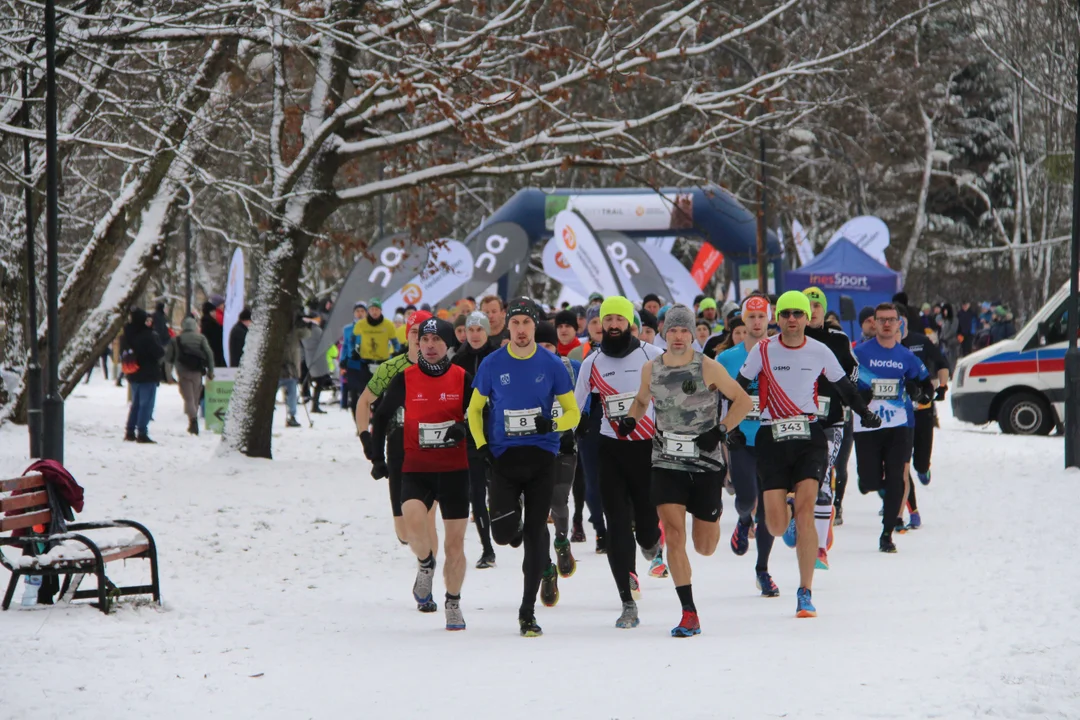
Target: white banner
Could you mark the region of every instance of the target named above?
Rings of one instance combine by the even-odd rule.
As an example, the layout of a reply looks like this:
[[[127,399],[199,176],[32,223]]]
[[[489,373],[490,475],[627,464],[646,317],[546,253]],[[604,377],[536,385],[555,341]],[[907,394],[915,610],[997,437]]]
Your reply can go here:
[[[562,285],[564,290],[568,290],[583,298],[587,298],[589,292],[581,282],[571,268],[570,264],[565,255],[560,249],[561,238],[553,237],[544,245],[542,252],[542,267],[545,274]]]
[[[669,253],[649,244],[642,243],[642,247],[653,261],[672,294],[671,302],[680,303],[692,308],[694,298],[700,293],[700,289],[690,272],[682,263]]]
[[[589,292],[598,292],[605,297],[625,295],[606,254],[601,247],[590,226],[581,215],[572,210],[563,210],[555,217],[554,236],[559,241],[559,247],[577,278]]]
[[[238,247],[232,256],[226,288],[225,305],[223,316],[223,344],[224,357],[227,365],[231,365],[229,335],[238,320],[239,315],[245,304],[245,267],[242,249]]]
[[[471,252],[462,242],[450,239],[443,239],[430,245],[427,265],[424,270],[406,282],[400,289],[383,300],[383,308],[385,313],[393,313],[396,308],[411,305],[419,306],[425,302],[433,307],[471,279],[473,275],[473,260]]]
[[[890,245],[890,233],[886,224],[880,219],[874,216],[859,216],[848,221],[835,233],[826,245],[828,247],[841,238],[847,239],[875,259],[887,266],[885,255],[885,249]]]
[[[814,251],[812,246],[802,225],[796,219],[792,224],[793,241],[799,261],[800,266],[808,263],[814,258]]]
[[[654,230],[687,229],[693,227],[693,195],[689,193],[679,193],[667,196],[654,192],[639,193],[604,193],[561,196],[549,196],[548,203],[554,208],[558,208],[562,211],[576,210],[593,230]],[[554,215],[555,223],[558,224],[558,215]]]

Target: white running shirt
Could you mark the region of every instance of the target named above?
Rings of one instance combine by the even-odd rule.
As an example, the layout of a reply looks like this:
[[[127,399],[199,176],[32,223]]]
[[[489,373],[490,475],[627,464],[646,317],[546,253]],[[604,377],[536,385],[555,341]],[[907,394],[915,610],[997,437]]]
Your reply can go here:
[[[804,344],[798,348],[789,348],[780,341],[780,335],[761,340],[750,352],[739,374],[749,380],[758,379],[761,416],[763,422],[800,415],[816,416],[818,404],[817,389],[818,378],[823,375],[831,382],[837,382],[847,376],[832,351],[825,344],[810,338],[804,338]],[[768,360],[763,366],[763,358]]]
[[[575,394],[579,407],[583,407],[590,394],[599,392],[602,408],[591,408],[590,413],[603,412],[605,420],[600,424],[601,434],[609,438],[631,440],[651,439],[656,433],[653,402],[649,402],[645,415],[638,421],[634,431],[625,438],[620,438],[616,432],[618,420],[611,420],[610,406],[620,406],[626,411],[640,387],[642,368],[654,358],[663,354],[662,350],[649,343],[641,342],[640,346],[622,358],[613,358],[599,350],[589,355],[583,362],[577,378]],[[623,399],[612,399],[619,394]]]

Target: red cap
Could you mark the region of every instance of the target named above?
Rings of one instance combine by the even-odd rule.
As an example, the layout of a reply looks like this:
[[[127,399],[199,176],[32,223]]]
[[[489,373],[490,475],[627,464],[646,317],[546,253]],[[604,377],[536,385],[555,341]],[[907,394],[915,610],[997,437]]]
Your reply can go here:
[[[406,327],[407,333],[412,330],[413,327],[418,325],[424,321],[431,318],[432,314],[427,311],[421,310],[415,312],[411,315],[406,323]]]
[[[769,315],[770,307],[769,301],[766,297],[760,296],[750,296],[744,300],[742,310],[743,314],[750,311],[763,312]]]

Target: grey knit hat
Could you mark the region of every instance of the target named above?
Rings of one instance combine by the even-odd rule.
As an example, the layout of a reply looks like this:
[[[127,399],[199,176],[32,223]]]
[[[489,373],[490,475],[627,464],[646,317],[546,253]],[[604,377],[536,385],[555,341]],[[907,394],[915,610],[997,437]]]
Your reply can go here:
[[[670,329],[678,327],[684,328],[692,332],[694,331],[695,319],[693,311],[689,308],[683,305],[674,305],[666,312],[664,320],[664,332],[665,336]]]
[[[465,328],[476,326],[482,327],[486,333],[490,334],[490,324],[486,315],[483,312],[475,311],[469,314],[465,322]]]
[[[600,306],[594,305],[588,307],[586,311],[586,317],[587,321],[591,321],[594,318],[598,318],[600,315]]]

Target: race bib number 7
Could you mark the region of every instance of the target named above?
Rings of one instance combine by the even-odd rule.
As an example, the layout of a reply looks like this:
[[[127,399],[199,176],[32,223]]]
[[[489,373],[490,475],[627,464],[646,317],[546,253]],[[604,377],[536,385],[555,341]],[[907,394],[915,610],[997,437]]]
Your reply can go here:
[[[446,434],[449,429],[455,423],[452,421],[438,423],[418,423],[419,437],[419,445],[423,448],[435,448],[448,447],[454,444],[446,440]]]

